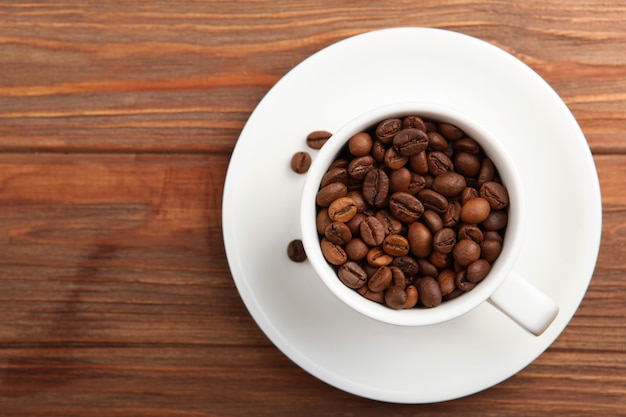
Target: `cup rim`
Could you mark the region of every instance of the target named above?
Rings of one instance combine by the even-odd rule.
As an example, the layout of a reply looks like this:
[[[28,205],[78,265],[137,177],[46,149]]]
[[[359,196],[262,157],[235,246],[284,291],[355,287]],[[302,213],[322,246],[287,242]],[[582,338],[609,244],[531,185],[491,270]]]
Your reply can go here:
[[[332,135],[316,155],[307,173],[302,192],[300,212],[300,223],[303,243],[308,260],[323,283],[337,298],[354,310],[368,317],[385,323],[404,326],[432,325],[443,322],[462,316],[486,301],[507,277],[516,262],[523,241],[525,206],[521,179],[512,159],[502,143],[482,124],[454,108],[433,103],[414,101],[406,101],[381,106],[373,108],[352,119]],[[509,194],[510,200],[507,229],[500,255],[494,263],[488,276],[469,292],[432,308],[419,308],[396,310],[367,299],[354,290],[347,287],[339,279],[335,271],[322,255],[316,227],[317,208],[314,200],[322,178],[330,165],[351,136],[372,126],[376,123],[388,118],[405,116],[413,114],[444,122],[455,124],[471,137],[476,140],[494,163]]]

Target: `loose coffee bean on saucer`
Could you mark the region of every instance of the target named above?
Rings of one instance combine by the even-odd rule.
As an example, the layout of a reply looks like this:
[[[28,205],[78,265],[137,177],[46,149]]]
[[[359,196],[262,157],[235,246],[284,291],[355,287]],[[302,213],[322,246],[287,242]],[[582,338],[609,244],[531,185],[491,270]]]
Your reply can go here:
[[[302,241],[299,239],[295,239],[288,244],[287,251],[289,259],[295,262],[299,263],[304,262],[307,258]]]

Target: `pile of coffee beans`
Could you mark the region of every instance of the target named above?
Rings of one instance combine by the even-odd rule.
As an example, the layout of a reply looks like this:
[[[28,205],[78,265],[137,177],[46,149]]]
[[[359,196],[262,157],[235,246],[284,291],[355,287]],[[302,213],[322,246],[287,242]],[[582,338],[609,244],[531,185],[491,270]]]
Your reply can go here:
[[[407,117],[387,119],[351,137],[322,179],[316,199],[318,209],[316,222],[322,252],[326,260],[336,268],[339,280],[365,297],[394,309],[432,307],[472,289],[487,276],[493,263],[500,254],[508,219],[509,197],[493,163],[485,154],[479,143],[454,125],[412,115]],[[316,144],[323,142],[327,137],[314,135]]]

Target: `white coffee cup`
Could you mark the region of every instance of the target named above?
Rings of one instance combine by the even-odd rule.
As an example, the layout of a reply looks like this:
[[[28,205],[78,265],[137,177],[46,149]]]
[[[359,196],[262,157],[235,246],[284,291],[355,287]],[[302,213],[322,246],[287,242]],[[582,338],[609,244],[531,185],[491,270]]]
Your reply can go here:
[[[401,102],[373,109],[353,119],[336,132],[313,158],[302,192],[300,220],[302,229],[302,240],[309,261],[322,281],[330,291],[344,303],[363,315],[389,324],[409,326],[432,325],[462,316],[484,302],[489,302],[535,336],[543,333],[558,314],[558,307],[554,301],[536,288],[516,272],[514,268],[523,243],[526,218],[522,182],[513,161],[500,141],[480,124],[458,111],[434,104],[415,102]],[[334,268],[327,262],[322,253],[316,226],[317,209],[315,199],[322,177],[350,137],[388,118],[416,115],[456,125],[480,144],[497,169],[509,194],[508,223],[500,255],[493,264],[489,273],[475,288],[451,300],[445,301],[433,308],[417,308],[396,310],[367,299],[341,282]]]

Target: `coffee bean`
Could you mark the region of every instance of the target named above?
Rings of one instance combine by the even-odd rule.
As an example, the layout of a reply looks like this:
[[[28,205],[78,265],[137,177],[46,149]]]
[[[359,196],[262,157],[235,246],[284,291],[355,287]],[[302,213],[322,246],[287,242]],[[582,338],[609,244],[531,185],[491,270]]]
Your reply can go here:
[[[374,216],[367,216],[361,223],[359,228],[361,237],[365,243],[371,246],[377,246],[381,245],[385,238],[385,230],[383,224]]]
[[[444,172],[434,178],[432,185],[433,189],[439,193],[447,197],[453,197],[459,195],[466,187],[466,181],[464,176],[459,174],[455,172]]]
[[[449,269],[444,269],[437,277],[437,281],[440,287],[441,292],[443,296],[449,295],[451,293],[456,289],[456,284],[455,282],[456,278],[456,274],[453,270]]]
[[[349,220],[346,224],[350,230],[353,236],[356,236],[360,234],[360,223],[367,217],[364,213],[357,213],[353,218]]]
[[[417,194],[417,198],[421,201],[423,205],[426,210],[432,210],[437,213],[441,214],[445,213],[448,207],[448,199],[444,196],[437,192],[431,189],[424,189]]]
[[[492,209],[498,210],[507,207],[509,203],[509,198],[507,190],[502,184],[492,181],[487,181],[481,185],[479,192],[481,197],[485,198],[489,203]]]
[[[405,128],[414,128],[426,132],[426,125],[424,121],[421,117],[414,115],[413,115],[405,117],[402,121],[402,127]]]
[[[390,183],[390,179],[383,169],[376,168],[371,170],[370,170],[364,178],[362,195],[365,202],[370,205],[376,207],[381,207],[387,203],[387,199],[389,195]]]
[[[473,198],[479,197],[479,195],[478,190],[472,187],[467,187],[462,191],[461,196],[461,203],[464,204],[468,201]]]
[[[395,134],[401,130],[402,126],[402,121],[397,118],[391,118],[385,120],[378,124],[375,131],[375,135],[378,140],[384,144],[390,144],[393,140]]]
[[[387,148],[383,143],[377,140],[373,144],[371,154],[375,161],[378,162],[383,162],[384,158]]]
[[[436,277],[439,273],[437,267],[432,264],[428,259],[420,257],[417,260],[419,267],[419,269],[420,275],[427,276],[431,276]]]
[[[425,132],[422,130],[411,128],[407,128],[399,131],[393,138],[393,147],[397,150],[399,154],[406,156],[413,156],[425,150],[429,143],[429,139]]]
[[[486,199],[481,197],[477,197],[469,200],[462,206],[461,211],[461,220],[466,223],[473,224],[477,224],[483,222],[487,218],[491,211],[490,204]]]
[[[427,276],[422,278],[417,281],[417,289],[421,303],[426,307],[430,308],[438,306],[442,301],[442,295],[440,287],[437,281],[432,277]]]
[[[429,153],[427,157],[428,170],[432,175],[436,176],[441,174],[447,172],[453,171],[453,163],[449,156],[442,152],[438,151],[434,151]]]
[[[404,309],[409,309],[413,308],[417,304],[419,296],[418,292],[416,287],[412,285],[408,285],[405,290],[407,297],[405,302]]]
[[[409,243],[407,239],[403,236],[399,234],[389,234],[384,240],[382,246],[384,252],[392,256],[397,257],[404,256],[409,253]]]
[[[478,155],[481,151],[481,147],[479,143],[475,140],[468,137],[466,137],[461,139],[454,141],[453,145],[455,152],[456,150],[457,155],[461,153],[469,153],[474,155]],[[476,175],[475,173],[471,175]]]
[[[418,273],[419,267],[418,263],[415,259],[410,256],[398,256],[392,261],[392,265],[398,267],[404,273],[405,277],[412,277]]]
[[[348,226],[344,223],[337,221],[335,221],[326,227],[324,235],[330,241],[338,245],[344,245],[352,240],[352,234]]]
[[[399,169],[405,166],[409,160],[409,157],[401,154],[398,151],[395,147],[389,147],[385,152],[383,159],[384,164],[389,168],[394,170]]]
[[[464,134],[463,131],[456,126],[449,123],[439,123],[438,128],[439,132],[448,140],[457,140],[462,138]]]
[[[324,235],[326,227],[331,223],[332,223],[332,221],[328,215],[328,211],[326,210],[320,210],[317,215],[316,220],[316,229],[318,234],[320,235]]]
[[[296,239],[291,241],[288,245],[287,249],[287,253],[290,260],[297,263],[304,262],[307,258],[302,241],[300,239]]]
[[[361,266],[357,262],[348,261],[341,266],[338,271],[338,275],[340,279],[344,284],[350,288],[357,289],[361,287],[366,284],[367,276],[365,272]]]
[[[348,193],[347,187],[344,183],[335,182],[325,186],[318,191],[316,197],[316,204],[323,207],[327,207],[334,201],[341,197],[343,197]]]
[[[329,131],[319,130],[310,133],[306,138],[306,142],[309,147],[313,149],[321,149],[322,147],[328,140],[332,135]]]
[[[404,288],[397,286],[391,286],[385,291],[385,295],[384,299],[387,306],[393,309],[402,309],[406,305],[407,299],[407,294]]]
[[[486,182],[492,181],[495,175],[495,167],[492,161],[488,158],[484,158],[481,162],[481,167],[477,179],[477,183],[479,186]]]
[[[447,268],[452,265],[452,261],[453,259],[450,253],[439,252],[439,251],[434,250],[429,257],[429,261],[439,270]]]
[[[329,205],[328,209],[328,213],[331,220],[338,222],[346,222],[353,218],[357,213],[357,207],[355,202],[352,198],[345,196],[347,197],[341,197],[335,200]]]
[[[412,222],[408,228],[407,239],[409,243],[411,253],[420,258],[425,258],[429,256],[432,251],[433,234],[422,222]]]
[[[348,148],[350,153],[355,156],[364,156],[370,153],[372,149],[373,145],[373,140],[370,134],[366,132],[361,132],[354,135],[349,139],[348,144]]]
[[[403,271],[398,267],[393,265],[389,267],[389,268],[392,274],[392,281],[393,285],[401,286],[401,287],[405,288],[407,284],[407,280],[405,275]]]
[[[349,180],[347,169],[344,167],[335,167],[328,170],[322,179],[321,183],[321,187],[324,187],[329,184],[336,182],[348,184]]]
[[[486,239],[480,242],[481,254],[482,258],[490,262],[494,262],[500,254],[502,249],[502,245],[499,241],[491,239]]]
[[[429,142],[428,143],[428,148],[437,151],[445,152],[448,148],[448,141],[439,133],[435,131],[431,131],[427,133]]]
[[[320,244],[322,253],[325,259],[330,263],[334,265],[340,265],[344,264],[347,260],[347,255],[345,251],[341,246],[336,244],[332,242],[326,238],[323,238]]]
[[[473,262],[467,266],[466,276],[467,280],[474,283],[478,283],[486,277],[489,272],[491,268],[491,264],[487,260],[483,259],[478,260]]]
[[[457,288],[465,292],[472,290],[476,285],[476,283],[472,282],[467,279],[467,272],[466,270],[462,270],[458,272],[457,273],[455,279],[455,284]]]
[[[473,224],[463,224],[459,229],[457,235],[458,240],[469,239],[474,241],[480,244],[484,239],[484,235],[481,229],[477,225]]]
[[[471,153],[467,152],[460,152],[455,155],[454,160],[454,164],[456,171],[460,174],[464,176],[473,177],[477,175],[480,170],[481,162],[477,156]]]
[[[367,156],[358,157],[352,160],[348,165],[347,171],[350,177],[357,179],[363,179],[372,168],[373,170],[376,166],[376,162],[372,156],[366,155]]]
[[[461,211],[462,208],[460,203],[457,201],[451,201],[448,205],[446,211],[442,216],[442,220],[444,227],[455,227],[459,224]]]
[[[426,210],[422,216],[423,221],[432,232],[435,233],[443,228],[443,223],[441,217],[435,211],[431,210]]]
[[[451,228],[443,228],[433,235],[433,244],[434,250],[443,253],[451,253],[457,242],[456,232]]]
[[[425,188],[428,185],[426,177],[415,173],[411,173],[411,179],[408,190],[406,191],[410,194],[415,195]],[[393,190],[396,191],[401,191],[399,190]]]
[[[389,255],[383,251],[382,247],[372,247],[368,252],[366,256],[366,260],[368,264],[378,267],[383,266],[389,265],[393,260],[393,256]]]
[[[376,271],[369,279],[367,284],[370,290],[375,292],[379,292],[385,290],[391,284],[392,280],[392,273],[390,268],[386,266],[382,266],[376,270]]]
[[[398,169],[392,170],[389,176],[389,184],[391,192],[408,192],[411,184],[412,176],[413,175],[409,169],[405,167],[402,167]]]
[[[482,223],[482,225],[485,230],[494,231],[503,229],[507,225],[508,221],[508,216],[506,212],[501,210],[495,210],[490,212],[486,219]]]
[[[424,207],[420,201],[414,196],[410,194],[401,192],[396,192],[389,197],[389,209],[394,216],[401,221],[408,223],[417,221],[422,215],[424,211]]]
[[[300,174],[305,173],[309,170],[312,162],[312,159],[309,153],[305,152],[297,152],[292,156],[291,163],[291,169],[295,172]]]
[[[356,290],[360,294],[365,298],[371,301],[378,302],[376,303],[384,304],[384,292],[374,292],[370,290],[369,289],[367,285],[365,285]]]
[[[375,213],[376,220],[377,218],[384,227],[385,235],[396,234],[401,233],[403,229],[403,223],[399,220],[394,217],[389,211],[385,209],[381,209]]]
[[[481,252],[479,244],[469,239],[465,239],[458,242],[454,247],[452,253],[456,262],[462,266],[466,266],[480,258]]]
[[[344,250],[345,250],[348,259],[354,261],[360,261],[364,259],[369,251],[369,247],[361,238],[355,237],[345,244]]]
[[[429,173],[428,157],[426,152],[422,152],[417,154],[410,157],[409,160],[409,165],[412,171],[420,175],[425,175]]]

